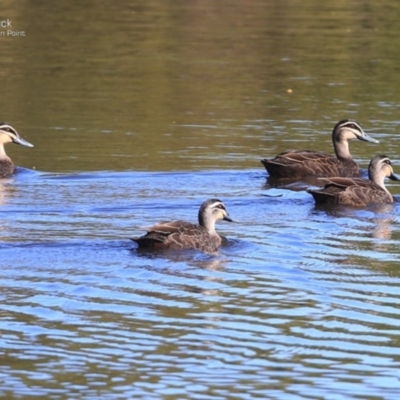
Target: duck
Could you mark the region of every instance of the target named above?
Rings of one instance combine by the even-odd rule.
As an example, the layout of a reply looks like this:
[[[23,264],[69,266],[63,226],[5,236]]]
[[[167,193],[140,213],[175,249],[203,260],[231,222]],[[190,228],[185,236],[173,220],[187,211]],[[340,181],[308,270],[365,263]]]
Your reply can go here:
[[[385,186],[384,179],[388,178],[395,181],[400,181],[400,176],[395,174],[390,160],[386,155],[376,155],[371,160],[368,169],[369,180],[358,178],[335,177],[331,178],[320,178],[327,182],[323,189],[316,190],[308,189],[308,191],[314,198],[316,204],[336,204],[354,206],[365,206],[372,203],[381,204],[389,204],[394,202],[393,197]]]
[[[357,121],[349,119],[343,119],[334,126],[332,133],[332,141],[336,157],[325,152],[308,150],[289,150],[281,153],[272,159],[266,159],[260,160],[268,172],[270,177],[277,178],[300,178],[308,176],[321,177],[335,177],[339,176],[348,177],[358,177],[360,173],[358,165],[353,159],[349,151],[349,145],[348,141],[355,139],[372,143],[379,143],[379,141],[367,135]]]
[[[15,167],[14,164],[10,158],[5,152],[4,145],[8,143],[14,143],[25,146],[30,147],[35,147],[31,143],[22,138],[17,131],[13,127],[6,123],[0,123],[0,178],[7,178],[13,175],[15,171]]]
[[[201,206],[198,213],[198,224],[191,223],[183,220],[164,221],[148,228],[146,234],[138,238],[131,239],[136,242],[139,248],[166,249],[196,249],[208,253],[212,253],[216,251],[226,239],[220,236],[215,229],[215,223],[219,220],[233,222],[228,213],[224,204],[220,199],[212,198],[205,201]]]

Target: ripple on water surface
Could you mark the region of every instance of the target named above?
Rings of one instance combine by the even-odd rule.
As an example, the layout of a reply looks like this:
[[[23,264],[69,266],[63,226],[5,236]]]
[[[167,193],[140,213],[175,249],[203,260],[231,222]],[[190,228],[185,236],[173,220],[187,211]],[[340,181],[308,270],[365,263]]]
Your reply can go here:
[[[397,259],[399,241],[398,204],[377,210],[343,209],[317,209],[307,192],[267,186],[264,174],[256,171],[210,171],[195,173],[106,173],[59,175],[34,173],[20,176],[2,186],[0,263],[2,288],[0,298],[3,362],[0,372],[6,385],[0,385],[1,395],[73,396],[110,398],[119,394],[125,396],[239,398],[280,398],[283,392],[294,397],[321,398],[329,391],[339,396],[355,397],[367,389],[366,398],[381,398],[383,389],[388,396],[398,395],[399,363],[399,307]],[[142,233],[144,227],[169,217],[196,221],[199,205],[209,197],[221,197],[237,224],[218,223],[217,229],[231,240],[215,256],[196,252],[138,252],[129,238]],[[209,182],[219,181],[221,185],[211,191]]]

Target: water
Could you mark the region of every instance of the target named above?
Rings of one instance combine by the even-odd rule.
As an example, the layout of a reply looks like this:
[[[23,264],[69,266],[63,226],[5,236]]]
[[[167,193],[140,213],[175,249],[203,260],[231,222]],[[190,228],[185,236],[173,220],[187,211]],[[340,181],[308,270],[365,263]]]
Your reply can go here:
[[[322,5],[314,0],[279,2],[253,0],[234,4],[209,2],[164,4],[154,0],[144,3],[92,4],[11,4],[3,11],[17,29],[26,29],[26,38],[0,38],[3,48],[1,115],[36,147],[7,146],[7,151],[19,167],[16,177],[0,181],[1,367],[0,398],[25,398],[262,399],[398,399],[400,392],[399,309],[399,185],[392,181],[386,185],[396,198],[395,204],[365,208],[318,208],[305,190],[309,181],[280,185],[270,184],[260,159],[290,148],[316,148],[331,152],[330,131],[341,118],[354,117],[380,145],[351,142],[351,152],[364,170],[374,154],[387,153],[400,174],[398,133],[397,24],[400,5],[385,1],[375,5],[351,4]],[[211,196],[222,199],[235,223],[219,222],[216,229],[230,241],[214,255],[195,252],[138,252],[130,238],[143,234],[143,228],[162,220],[179,218],[195,222],[200,204]]]

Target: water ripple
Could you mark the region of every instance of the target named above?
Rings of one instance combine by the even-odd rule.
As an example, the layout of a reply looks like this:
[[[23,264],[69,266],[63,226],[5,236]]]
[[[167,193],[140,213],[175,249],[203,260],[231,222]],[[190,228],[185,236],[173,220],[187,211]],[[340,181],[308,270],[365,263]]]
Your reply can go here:
[[[0,373],[7,386],[0,385],[0,392],[6,396],[12,392],[22,396],[32,393],[41,396],[63,397],[67,393],[79,393],[86,397],[112,398],[111,393],[134,397],[210,397],[265,398],[266,390],[272,399],[283,391],[294,398],[319,398],[334,385],[338,396],[351,396],[367,386],[371,396],[379,397],[383,389],[396,394],[400,356],[398,349],[400,299],[397,289],[400,279],[396,266],[400,234],[396,214],[397,207],[375,211],[351,209],[325,210],[315,209],[308,193],[277,188],[264,188],[263,178],[253,171],[227,171],[219,194],[239,224],[218,224],[218,229],[231,240],[216,256],[192,252],[139,252],[129,238],[142,231],[140,227],[168,218],[181,218],[196,221],[199,203],[212,195],[206,182],[217,179],[220,173],[210,171],[193,175],[174,173],[175,191],[168,189],[169,173],[123,173],[116,179],[113,173],[55,176],[38,173],[32,181],[15,181],[13,197],[3,204],[0,214],[2,219],[0,257],[2,289],[0,310],[1,346],[4,360]],[[250,194],[246,189],[250,182],[261,184]],[[30,204],[22,200],[29,192]],[[191,188],[194,184],[198,189],[194,196]],[[37,382],[48,382],[47,388]]]

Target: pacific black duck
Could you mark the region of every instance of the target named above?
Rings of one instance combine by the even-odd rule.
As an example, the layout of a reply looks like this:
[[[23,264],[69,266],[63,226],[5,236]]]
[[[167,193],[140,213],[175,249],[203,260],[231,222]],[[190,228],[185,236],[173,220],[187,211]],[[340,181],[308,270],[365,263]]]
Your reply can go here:
[[[320,190],[308,190],[313,196],[317,204],[338,204],[354,206],[364,206],[371,203],[381,203],[379,204],[393,203],[393,197],[385,186],[384,182],[385,178],[398,181],[400,180],[400,176],[396,175],[393,170],[390,159],[384,155],[378,155],[373,157],[369,165],[368,171],[369,179],[336,177],[332,178],[320,178],[328,183]]]
[[[198,224],[194,224],[186,221],[178,220],[161,222],[154,226],[147,228],[147,233],[143,236],[138,238],[132,239],[138,244],[139,248],[174,249],[197,249],[206,252],[211,253],[217,250],[222,243],[222,239],[215,230],[215,223],[219,220],[223,220],[233,222],[228,213],[223,202],[217,199],[209,199],[202,204],[199,210],[198,217]]]
[[[29,147],[33,147],[33,145],[22,138],[15,129],[11,126],[5,123],[0,123],[0,178],[6,178],[10,176],[14,173],[15,167],[11,159],[7,155],[3,146],[8,143],[14,143],[25,146]]]
[[[349,152],[349,140],[357,139],[373,143],[380,143],[376,140],[367,135],[356,121],[346,119],[338,122],[335,126],[332,132],[332,139],[336,157],[324,152],[307,150],[290,150],[282,153],[271,159],[265,159],[261,160],[268,172],[270,177],[283,178],[299,178],[308,176],[321,177],[334,177],[338,176],[351,177],[359,177],[359,168]]]

